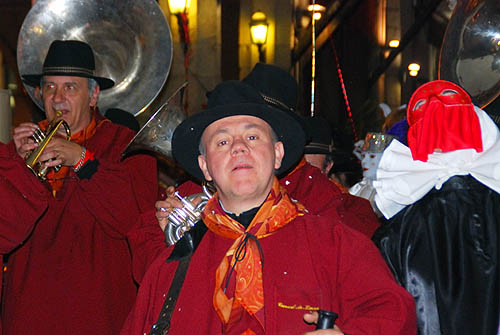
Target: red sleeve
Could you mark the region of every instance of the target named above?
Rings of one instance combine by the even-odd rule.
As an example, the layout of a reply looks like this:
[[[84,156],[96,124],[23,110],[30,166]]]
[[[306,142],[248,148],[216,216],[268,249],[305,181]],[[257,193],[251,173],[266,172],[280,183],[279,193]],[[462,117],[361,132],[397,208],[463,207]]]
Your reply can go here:
[[[0,250],[0,254],[5,254],[11,251],[26,239],[39,217],[43,214],[46,209],[48,204],[44,197],[48,194],[42,187],[34,175],[25,167],[25,162],[17,155],[12,142],[8,145],[0,144]]]
[[[134,279],[140,284],[145,272],[157,256],[160,253],[166,248],[165,237],[164,233],[161,229],[156,218],[154,206],[152,206],[140,215],[137,225],[128,233],[128,239],[132,252]],[[179,186],[176,190],[183,196],[189,196],[189,195],[202,192],[201,186],[191,181],[187,181]]]
[[[132,264],[133,276],[137,283],[141,283],[145,273],[150,265],[156,258],[166,247],[164,232],[161,229],[155,216],[155,209],[144,212],[140,216],[137,225],[131,230],[127,236],[131,250],[132,256]]]
[[[154,157],[140,154],[130,156],[122,161],[121,154],[122,150],[134,134],[128,129],[110,124],[101,126],[103,129],[97,132],[88,144],[87,149],[92,151],[99,163],[97,170],[90,179],[79,180],[74,196],[78,196],[91,214],[95,212],[104,231],[116,238],[123,238],[136,223],[140,213],[154,207],[158,190],[158,184],[156,162]]]
[[[198,184],[192,181],[186,181],[186,182],[180,185],[177,189],[180,195],[184,197],[187,196],[194,194],[201,193],[203,192],[202,187]]]
[[[341,206],[338,209],[340,216],[351,220],[348,225],[352,228],[362,233],[370,238],[380,225],[379,221],[371,206],[369,201],[363,198],[348,194],[344,194],[344,199]]]

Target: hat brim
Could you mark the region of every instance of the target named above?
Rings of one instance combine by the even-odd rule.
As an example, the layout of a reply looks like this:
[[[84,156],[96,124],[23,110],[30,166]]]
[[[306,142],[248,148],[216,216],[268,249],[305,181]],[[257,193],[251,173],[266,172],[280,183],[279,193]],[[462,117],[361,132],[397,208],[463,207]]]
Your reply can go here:
[[[44,76],[73,76],[80,77],[91,78],[97,81],[101,90],[105,90],[110,88],[114,86],[114,81],[110,79],[102,77],[89,76],[84,74],[70,73],[63,73],[59,72],[53,73],[47,72],[43,74],[30,74],[21,76],[24,83],[30,86],[35,87],[40,86],[41,78]]]
[[[331,154],[332,152],[325,148],[320,147],[316,146],[310,146],[306,145],[304,150],[304,154]]]
[[[280,110],[264,104],[252,103],[240,103],[223,105],[208,109],[192,116],[181,123],[175,130],[172,139],[172,149],[173,155],[177,162],[191,175],[200,181],[204,180],[203,174],[198,164],[199,148],[200,139],[205,129],[212,123],[220,119],[232,116],[242,115],[255,116],[267,122],[278,136],[278,140],[283,143],[285,153],[281,163],[281,167],[277,171],[278,175],[286,171],[296,163],[303,154],[305,142],[305,135],[300,124],[293,119],[289,114]]]

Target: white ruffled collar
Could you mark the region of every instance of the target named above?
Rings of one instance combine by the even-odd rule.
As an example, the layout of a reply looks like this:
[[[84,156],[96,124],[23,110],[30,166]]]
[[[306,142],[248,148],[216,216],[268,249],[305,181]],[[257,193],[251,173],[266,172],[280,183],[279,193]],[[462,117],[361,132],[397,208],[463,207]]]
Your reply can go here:
[[[475,111],[479,118],[481,129],[483,148],[483,152],[478,153],[473,149],[466,149],[443,153],[434,153],[428,156],[428,162],[413,161],[410,149],[397,140],[393,140],[389,146],[385,149],[377,170],[377,177],[372,186],[376,189],[375,201],[378,208],[387,219],[392,217],[407,206],[414,203],[423,197],[434,188],[439,189],[450,177],[458,175],[470,175],[483,184],[500,193],[500,134],[496,125],[484,111],[475,106]]]

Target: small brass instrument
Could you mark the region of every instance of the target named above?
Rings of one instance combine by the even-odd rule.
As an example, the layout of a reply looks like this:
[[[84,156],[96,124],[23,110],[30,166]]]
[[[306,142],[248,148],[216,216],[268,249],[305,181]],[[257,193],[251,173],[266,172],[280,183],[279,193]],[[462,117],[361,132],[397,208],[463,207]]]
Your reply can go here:
[[[185,232],[191,229],[201,219],[201,215],[207,202],[213,195],[214,191],[209,189],[208,185],[204,184],[202,187],[203,189],[203,193],[194,194],[183,198],[176,192],[173,194],[183,203],[184,207],[175,209],[168,217],[168,223],[165,229],[165,234],[166,242],[168,246],[175,244],[180,239],[181,239]],[[202,200],[196,205],[193,204],[193,200],[199,196]]]
[[[47,145],[59,129],[61,125],[65,128],[66,136],[66,140],[69,140],[71,136],[71,132],[68,124],[63,120],[55,121],[62,115],[62,111],[57,111],[55,119],[50,123],[45,133],[40,129],[38,128],[35,132],[32,137],[39,146],[32,151],[28,156],[25,161],[27,166],[36,176],[42,180],[46,180],[46,175],[49,169],[43,163],[39,161],[39,158],[45,149]],[[59,171],[62,165],[54,166],[55,171]]]

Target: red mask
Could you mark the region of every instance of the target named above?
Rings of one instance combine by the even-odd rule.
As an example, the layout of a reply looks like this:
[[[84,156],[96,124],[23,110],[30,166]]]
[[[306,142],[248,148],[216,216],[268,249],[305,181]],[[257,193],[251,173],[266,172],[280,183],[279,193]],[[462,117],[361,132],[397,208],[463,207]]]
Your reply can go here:
[[[435,80],[420,86],[413,94],[408,105],[407,118],[409,126],[408,137],[408,144],[414,160],[427,161],[428,155],[434,152],[448,152],[463,149],[475,149],[478,153],[483,151],[480,124],[469,95],[459,86],[451,82],[440,80]]]

